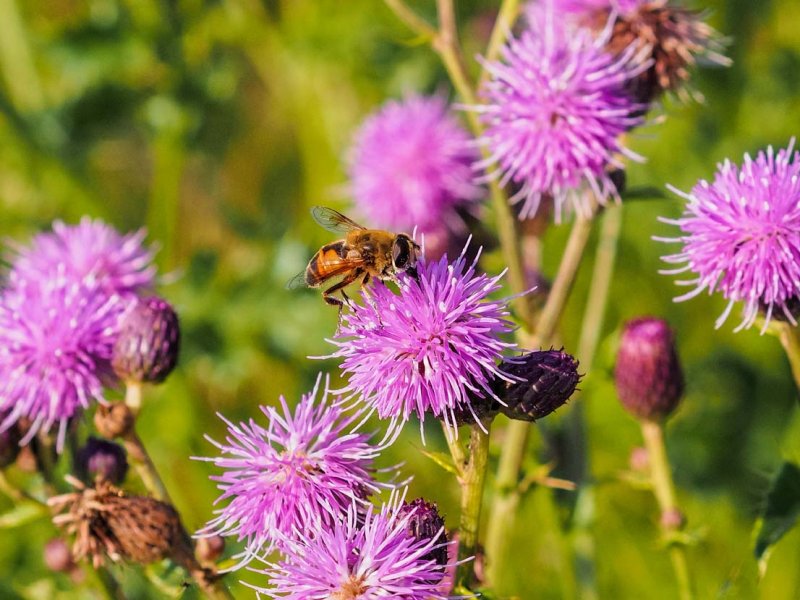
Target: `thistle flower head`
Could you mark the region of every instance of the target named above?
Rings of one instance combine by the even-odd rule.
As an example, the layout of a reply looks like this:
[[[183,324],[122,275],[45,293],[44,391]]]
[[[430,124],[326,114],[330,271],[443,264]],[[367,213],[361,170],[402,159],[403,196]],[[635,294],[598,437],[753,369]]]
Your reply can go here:
[[[620,399],[624,407],[637,418],[657,421],[665,419],[675,410],[683,393],[684,385],[683,374],[675,347],[673,332],[665,320],[649,317],[643,317],[626,323],[620,342],[615,368],[615,382]]]
[[[528,218],[535,214],[543,197],[553,196],[557,221],[567,200],[577,211],[586,214],[592,207],[587,192],[592,192],[600,204],[620,197],[608,170],[623,167],[617,155],[639,159],[621,144],[620,135],[641,123],[643,106],[633,101],[625,91],[629,82],[650,66],[642,57],[642,50],[633,45],[617,55],[605,51],[609,32],[597,37],[588,29],[571,26],[556,15],[551,4],[529,11],[529,25],[517,38],[511,38],[503,48],[501,61],[484,63],[491,77],[482,93],[485,103],[474,108],[487,128],[479,141],[490,151],[490,158],[476,163],[476,168],[485,169],[497,164],[496,171],[487,177],[499,177],[502,186],[512,182],[520,189],[511,199],[523,203],[519,217]]]
[[[469,135],[448,111],[446,100],[439,96],[428,97],[412,96],[402,101],[389,101],[377,112],[368,118],[357,132],[349,166],[353,196],[357,206],[371,225],[398,231],[409,231],[417,227],[423,232],[438,232],[451,207],[481,198],[481,188],[475,184],[470,165],[477,155],[469,143]]]
[[[41,429],[50,430],[56,423],[59,427],[58,448],[62,448],[68,420],[93,401],[103,401],[103,382],[112,376],[109,363],[116,332],[116,325],[124,308],[118,296],[110,296],[94,282],[69,280],[61,277],[39,281],[20,280],[0,295],[0,408],[9,411],[0,426],[3,430],[24,416],[32,422],[22,443],[26,443]]]
[[[394,495],[379,511],[371,506],[364,512],[361,506],[352,504],[344,515],[329,526],[315,527],[311,533],[306,530],[296,530],[295,539],[286,545],[283,560],[270,566],[265,572],[269,577],[269,588],[256,588],[272,597],[290,600],[369,600],[377,598],[400,598],[404,600],[427,600],[443,598],[440,583],[444,575],[444,567],[431,558],[437,547],[447,545],[441,529],[431,537],[417,538],[407,532],[411,515],[400,512],[401,496]]]
[[[386,486],[373,479],[373,461],[379,450],[368,443],[371,435],[347,432],[355,417],[345,417],[337,405],[328,403],[328,387],[320,391],[319,378],[314,390],[303,397],[293,413],[282,396],[280,410],[273,407],[261,407],[268,424],[264,428],[253,420],[237,425],[226,420],[228,435],[222,444],[206,436],[220,451],[220,457],[198,458],[213,463],[224,472],[212,477],[222,492],[216,503],[228,503],[216,511],[217,515],[198,534],[234,536],[246,542],[243,563],[267,551],[298,530],[304,530],[309,522],[333,523],[354,501],[363,503],[370,493]]]
[[[123,235],[102,221],[84,217],[78,225],[68,225],[60,221],[54,221],[51,232],[36,235],[28,247],[16,246],[12,260],[11,284],[17,279],[40,281],[59,276],[71,281],[90,280],[111,295],[125,295],[153,288],[156,271],[152,264],[153,252],[143,246],[145,230]]]
[[[687,195],[672,188],[687,201],[684,213],[680,219],[660,219],[681,229],[677,238],[655,238],[661,241],[681,243],[681,252],[662,257],[664,261],[679,266],[662,272],[666,274],[691,273],[690,279],[678,281],[679,285],[692,286],[693,290],[675,299],[681,301],[694,297],[705,291],[721,293],[728,301],[727,307],[715,324],[720,327],[738,301],[744,303],[743,318],[736,331],[752,326],[762,307],[765,312],[765,329],[774,311],[779,311],[792,323],[797,324],[790,308],[800,293],[800,153],[794,151],[794,138],[787,148],[774,152],[772,147],[753,158],[746,154],[741,167],[727,160],[720,164],[713,181],[700,180]]]
[[[423,421],[426,413],[432,413],[454,429],[454,411],[469,410],[470,395],[493,396],[489,383],[502,374],[496,364],[504,351],[514,346],[501,338],[513,329],[505,301],[489,300],[488,296],[499,289],[501,275],[494,277],[476,273],[474,261],[469,265],[462,254],[451,265],[445,257],[433,262],[421,261],[417,264],[417,278],[403,273],[398,278],[399,295],[385,285],[377,284],[365,293],[365,302],[345,313],[336,337],[330,341],[338,348],[331,356],[344,359],[340,369],[350,377],[345,390],[356,396],[381,418],[390,420],[390,435],[414,413]]]

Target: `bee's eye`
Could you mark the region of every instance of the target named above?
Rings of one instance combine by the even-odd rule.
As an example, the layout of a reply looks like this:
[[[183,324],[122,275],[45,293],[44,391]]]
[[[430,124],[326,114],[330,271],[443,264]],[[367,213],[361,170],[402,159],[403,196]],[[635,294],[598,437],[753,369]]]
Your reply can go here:
[[[402,236],[398,236],[393,244],[392,255],[392,261],[395,269],[400,270],[407,268],[411,259],[411,247],[408,239]]]

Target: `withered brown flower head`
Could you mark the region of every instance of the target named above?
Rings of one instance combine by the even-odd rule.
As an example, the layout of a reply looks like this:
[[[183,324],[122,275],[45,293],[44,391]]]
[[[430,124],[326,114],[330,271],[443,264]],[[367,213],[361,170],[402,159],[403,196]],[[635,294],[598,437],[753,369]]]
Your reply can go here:
[[[630,90],[635,101],[648,104],[666,91],[675,91],[683,100],[688,99],[689,94],[685,86],[690,77],[690,69],[700,56],[709,63],[720,65],[730,65],[729,59],[722,54],[724,43],[719,33],[704,21],[706,13],[675,5],[667,0],[656,0],[640,3],[635,9],[617,14],[607,48],[614,53],[624,52],[634,41],[651,48],[653,65],[632,81]],[[599,30],[607,27],[611,9],[603,9],[592,14],[588,19],[591,26]]]
[[[74,477],[68,476],[67,480],[76,488],[74,492],[51,498],[48,503],[58,513],[52,521],[76,536],[72,551],[75,560],[90,558],[95,567],[102,565],[107,558],[114,562],[123,561],[146,564],[167,558],[191,570],[195,567],[190,541],[182,528],[178,514],[172,506],[151,498],[128,495],[107,481],[99,481],[95,487],[88,487]]]

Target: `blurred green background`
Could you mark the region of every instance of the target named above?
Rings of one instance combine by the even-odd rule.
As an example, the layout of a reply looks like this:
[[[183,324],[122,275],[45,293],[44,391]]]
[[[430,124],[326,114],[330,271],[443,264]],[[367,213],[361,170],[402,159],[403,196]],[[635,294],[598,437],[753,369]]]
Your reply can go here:
[[[209,465],[188,459],[214,451],[202,434],[223,437],[216,410],[235,420],[258,416],[258,404],[273,404],[282,393],[293,401],[311,386],[319,370],[335,372],[335,363],[306,358],[327,353],[337,316],[313,291],[286,291],[284,284],[330,236],[309,218],[308,206],[320,204],[349,209],[343,165],[355,126],[382,101],[412,91],[453,93],[435,54],[415,39],[378,0],[118,0],[0,0],[0,235],[24,241],[56,219],[74,222],[85,214],[103,218],[124,231],[146,226],[165,278],[161,292],[179,309],[184,335],[181,366],[165,385],[148,391],[140,429],[190,530],[210,519],[215,490]],[[712,327],[725,302],[714,296],[674,305],[678,291],[670,278],[658,275],[659,257],[671,249],[649,238],[673,233],[656,216],[680,214],[680,202],[671,194],[626,205],[618,265],[595,369],[581,384],[588,415],[596,505],[593,517],[600,598],[675,598],[676,591],[668,557],[659,544],[657,509],[651,495],[622,481],[631,449],[641,443],[639,427],[618,405],[610,376],[617,332],[622,321],[643,314],[663,315],[675,326],[688,382],[685,402],[668,427],[668,441],[682,504],[699,543],[689,550],[700,598],[800,598],[800,535],[795,531],[776,546],[765,578],[759,582],[750,533],[769,477],[783,458],[800,460],[797,395],[778,341],[753,331],[732,334],[736,314],[718,331]],[[665,119],[634,133],[629,145],[648,159],[629,168],[628,185],[689,189],[698,177],[712,177],[716,162],[770,145],[784,146],[800,127],[800,4],[794,0],[705,2],[711,24],[730,38],[731,68],[698,70],[693,83],[706,99],[704,104],[665,103]],[[561,598],[563,569],[551,514],[539,489],[524,500],[500,591],[521,598]],[[84,598],[66,575],[50,576],[43,566],[41,548],[56,532],[46,519],[0,531],[0,598]],[[386,465],[404,461],[413,493],[438,502],[451,527],[458,522],[458,486],[420,452],[418,428],[412,423],[383,459]],[[474,0],[457,3],[466,57],[482,52],[498,3]],[[569,351],[576,347],[592,262],[590,253],[562,322],[561,340]],[[545,239],[544,271],[552,277],[569,228],[552,226]],[[147,598],[156,593],[133,568],[119,568],[134,598]],[[446,447],[433,422],[425,436],[432,451]],[[505,421],[497,419],[492,446],[499,447]],[[483,265],[492,272],[502,266],[497,251]],[[417,2],[421,13],[434,17],[434,2]],[[265,582],[260,574],[243,572],[240,577],[252,583]],[[540,435],[534,435],[532,454],[544,451]],[[253,591],[238,585],[236,597],[254,597]],[[11,468],[9,478],[23,482],[26,476]],[[0,496],[2,511],[12,505]]]

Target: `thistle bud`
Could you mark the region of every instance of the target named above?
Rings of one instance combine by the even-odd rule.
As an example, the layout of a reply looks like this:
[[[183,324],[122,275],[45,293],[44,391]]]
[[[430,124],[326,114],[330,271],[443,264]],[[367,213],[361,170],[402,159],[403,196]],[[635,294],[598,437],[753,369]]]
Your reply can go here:
[[[7,467],[15,461],[21,449],[19,445],[21,437],[19,428],[17,423],[13,423],[6,429],[0,433],[0,469]],[[7,412],[0,412],[0,424],[4,419],[8,414]]]
[[[155,297],[138,300],[123,319],[112,355],[112,365],[116,374],[124,381],[159,383],[165,380],[176,364],[179,350],[180,334],[178,318],[171,306],[165,300]]]
[[[96,480],[105,480],[115,484],[121,484],[127,474],[128,466],[125,450],[120,446],[112,442],[90,436],[85,445],[77,451],[75,458],[75,472],[84,482],[91,483]]]
[[[513,381],[497,380],[494,391],[508,406],[500,406],[500,411],[512,419],[532,421],[545,417],[564,404],[573,394],[580,379],[578,372],[578,361],[572,356],[562,350],[535,351],[502,363],[501,368]]]
[[[615,378],[618,394],[623,405],[627,410],[639,419],[657,421],[665,420],[676,408],[683,392],[684,384],[682,371],[675,348],[673,333],[665,320],[649,317],[644,317],[628,322],[625,326],[620,343],[615,369]]]
[[[98,432],[105,438],[112,439],[119,437],[123,437],[128,434],[134,426],[135,418],[130,408],[124,402],[117,402],[106,405],[99,405],[94,417],[94,422]]]
[[[211,536],[199,538],[196,543],[195,550],[195,555],[201,563],[208,564],[216,562],[223,554],[225,547],[225,538],[219,535],[211,535]]]
[[[43,555],[44,562],[48,569],[57,572],[69,573],[76,567],[68,544],[61,538],[53,538],[44,546]]]
[[[448,540],[444,530],[445,524],[444,520],[440,515],[436,504],[427,502],[422,498],[418,498],[401,506],[399,517],[403,518],[410,515],[407,526],[408,533],[417,541],[426,540],[435,540],[435,547],[422,558],[426,560],[434,560],[438,565],[445,567],[448,563]]]

